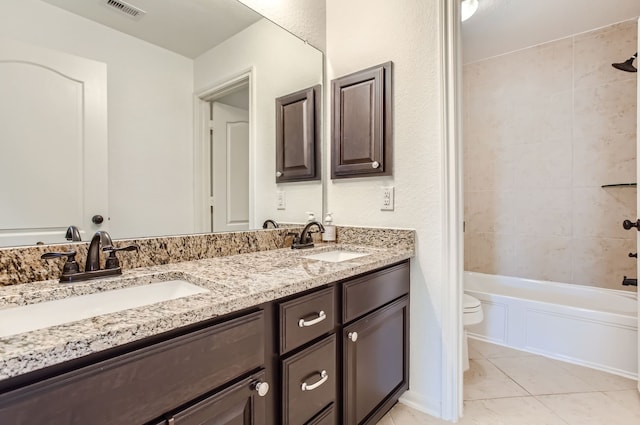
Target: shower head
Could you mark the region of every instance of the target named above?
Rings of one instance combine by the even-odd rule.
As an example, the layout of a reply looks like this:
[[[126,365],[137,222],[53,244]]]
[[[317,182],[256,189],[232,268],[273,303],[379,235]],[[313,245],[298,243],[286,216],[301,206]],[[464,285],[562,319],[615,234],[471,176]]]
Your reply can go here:
[[[637,51],[634,55],[624,62],[622,63],[616,63],[612,64],[613,67],[620,70],[628,72],[637,72],[637,70],[633,65],[634,60],[637,58]]]

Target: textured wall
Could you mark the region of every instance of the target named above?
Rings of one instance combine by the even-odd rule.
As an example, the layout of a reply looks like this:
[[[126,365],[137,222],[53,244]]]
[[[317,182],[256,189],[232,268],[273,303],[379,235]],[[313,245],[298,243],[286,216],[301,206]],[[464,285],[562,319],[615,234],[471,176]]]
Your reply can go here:
[[[636,277],[636,260],[627,258],[628,252],[635,252],[637,232],[625,231],[621,225],[623,219],[636,217],[636,188],[600,188],[604,184],[636,182],[636,75],[611,68],[611,63],[623,61],[637,50],[637,22],[633,20],[470,64],[464,66],[465,221],[465,270],[623,289],[620,284],[624,275]]]
[[[304,223],[306,219],[305,211],[313,211],[319,218],[322,210],[322,182],[318,180],[275,185],[275,133],[275,98],[322,83],[323,77],[323,55],[268,20],[263,19],[198,57],[194,63],[194,82],[197,92],[204,88],[219,84],[221,76],[232,76],[251,67],[254,67],[254,99],[257,112],[254,123],[255,133],[255,158],[254,173],[255,223],[259,226],[265,219],[270,218],[280,222]],[[286,210],[276,210],[276,197],[278,189],[286,193]]]
[[[272,0],[268,1],[260,0],[239,0],[269,19],[275,22],[322,51],[326,51],[326,27],[325,23],[326,9],[326,4],[325,0]]]
[[[393,61],[394,153],[394,177],[370,177],[327,181],[328,210],[334,212],[335,222],[339,225],[388,226],[414,228],[417,232],[417,255],[411,266],[412,295],[411,318],[411,400],[438,416],[440,412],[441,390],[441,331],[440,319],[443,309],[441,299],[442,244],[441,129],[441,91],[439,28],[439,2],[418,0],[389,1],[385,0],[327,0],[327,62],[328,80],[388,61]],[[380,211],[381,186],[395,185],[395,212]],[[325,175],[330,175],[328,168]]]

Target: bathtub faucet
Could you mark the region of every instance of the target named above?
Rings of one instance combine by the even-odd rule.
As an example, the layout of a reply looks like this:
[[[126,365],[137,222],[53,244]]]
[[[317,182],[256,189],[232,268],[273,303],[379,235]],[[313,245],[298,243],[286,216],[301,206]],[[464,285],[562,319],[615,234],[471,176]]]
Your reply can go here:
[[[627,276],[624,276],[622,283],[623,286],[638,286],[637,283],[637,277],[636,279],[632,278],[628,278]]]

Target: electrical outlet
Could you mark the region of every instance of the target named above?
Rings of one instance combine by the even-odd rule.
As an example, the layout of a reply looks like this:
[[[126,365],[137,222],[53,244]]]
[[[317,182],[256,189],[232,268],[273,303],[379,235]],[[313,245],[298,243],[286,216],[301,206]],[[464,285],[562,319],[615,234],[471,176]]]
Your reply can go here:
[[[286,193],[283,191],[278,191],[277,194],[277,210],[285,210],[286,208]]]
[[[394,186],[388,187],[382,187],[382,195],[380,207],[382,211],[394,211]]]

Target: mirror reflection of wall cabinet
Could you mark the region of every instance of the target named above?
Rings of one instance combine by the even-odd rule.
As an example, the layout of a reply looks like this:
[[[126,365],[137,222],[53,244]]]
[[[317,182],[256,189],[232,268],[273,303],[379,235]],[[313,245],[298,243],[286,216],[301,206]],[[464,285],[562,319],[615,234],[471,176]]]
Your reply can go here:
[[[392,144],[393,130],[392,121],[393,117],[392,104],[392,63],[388,62],[383,64],[341,77],[332,81],[332,160],[331,175],[332,179],[369,176],[386,176],[392,174]]]
[[[321,125],[320,120],[320,95],[321,86],[317,85],[306,89],[280,97],[276,99],[276,183],[320,179],[320,129]]]

